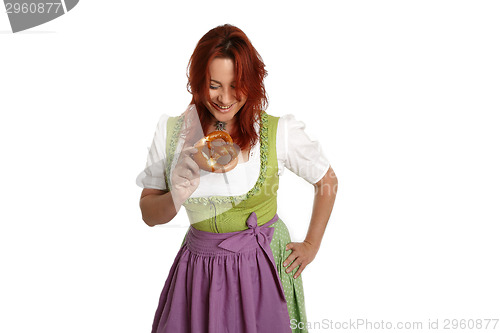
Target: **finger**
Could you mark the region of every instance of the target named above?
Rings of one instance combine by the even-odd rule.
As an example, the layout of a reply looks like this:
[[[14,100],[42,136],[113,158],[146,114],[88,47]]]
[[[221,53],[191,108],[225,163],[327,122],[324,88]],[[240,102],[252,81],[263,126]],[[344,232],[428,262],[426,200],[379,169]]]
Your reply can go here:
[[[307,265],[308,264],[304,264],[304,263],[300,265],[298,270],[297,271],[294,276],[294,279],[298,278]]]
[[[181,152],[183,154],[188,155],[196,153],[198,150],[197,148],[193,147],[188,147],[184,148]]]
[[[179,154],[178,159],[179,163],[184,160],[189,158],[192,159],[192,155],[198,151],[198,149],[193,147],[187,147],[189,148],[184,148]]]
[[[198,187],[199,183],[200,183],[200,179],[199,178],[195,178],[191,180],[191,185],[194,186]]]
[[[296,251],[293,251],[285,260],[283,263],[283,266],[286,267],[298,257],[298,254],[297,256]]]
[[[177,174],[187,178],[190,179],[194,178],[199,177],[199,166],[190,157],[186,156],[185,158],[178,163],[175,169],[175,171]]]
[[[193,175],[198,175],[199,173],[199,169],[200,169],[198,165],[192,158],[193,157],[187,156],[185,159],[185,161],[186,167],[190,169],[193,173]]]
[[[190,183],[191,182],[187,179],[183,178],[179,178],[177,181],[173,182],[174,187],[178,189],[182,188],[183,187],[189,187]]]
[[[178,188],[180,187],[178,186],[185,187],[186,187],[190,185],[190,179],[186,178],[186,177],[179,173],[180,171],[172,175],[172,184]]]
[[[179,190],[185,189],[188,188],[188,187],[189,186],[184,183],[176,183],[178,184],[174,184],[173,187],[174,189]]]
[[[186,177],[185,170],[176,170],[176,171],[172,176],[172,183],[181,183],[185,181],[186,180],[190,180]]]
[[[286,273],[290,273],[291,272],[300,265],[299,259],[297,259],[286,269]]]
[[[191,169],[187,168],[181,168],[177,173],[180,177],[185,178],[189,180],[192,178],[193,178],[194,173]]]
[[[180,154],[179,159],[179,163],[189,163],[189,165],[194,167],[197,166],[197,165],[192,156],[194,152],[195,153],[199,151],[198,150],[197,148],[190,147],[192,148],[187,148],[183,150]],[[192,161],[193,163],[189,162]]]

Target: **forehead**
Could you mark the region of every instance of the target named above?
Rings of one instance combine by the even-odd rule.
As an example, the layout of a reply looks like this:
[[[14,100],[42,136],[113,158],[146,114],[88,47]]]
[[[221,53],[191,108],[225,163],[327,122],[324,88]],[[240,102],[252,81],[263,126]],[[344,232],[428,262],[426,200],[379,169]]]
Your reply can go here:
[[[210,79],[218,81],[222,83],[227,82],[225,83],[230,83],[233,81],[234,73],[234,64],[232,60],[227,58],[216,58],[212,60],[209,66]]]

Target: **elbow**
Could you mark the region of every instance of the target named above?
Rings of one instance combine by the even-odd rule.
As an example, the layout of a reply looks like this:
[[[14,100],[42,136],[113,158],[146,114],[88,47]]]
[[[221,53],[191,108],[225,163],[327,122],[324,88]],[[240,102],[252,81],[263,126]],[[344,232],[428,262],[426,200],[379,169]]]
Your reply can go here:
[[[156,225],[153,223],[147,218],[143,215],[142,218],[143,222],[148,226],[150,227],[154,227]]]
[[[173,206],[173,202],[168,197],[162,196],[167,192],[160,190],[149,190],[148,193],[143,193],[139,201],[139,205],[142,215],[142,219],[147,226],[153,227],[159,224],[164,224],[170,222],[174,218],[175,214],[172,214],[172,209],[169,208]],[[167,202],[165,205],[165,203],[163,198],[165,198]],[[169,201],[172,203],[169,206]]]
[[[160,224],[165,224],[169,222],[170,222],[170,220],[166,221],[161,221],[146,217],[143,214],[142,219],[147,226],[152,227],[153,227]]]
[[[145,214],[144,210],[141,208],[142,219],[145,224],[150,227],[156,226],[155,225],[150,217]]]
[[[152,227],[153,227],[159,223],[155,223],[154,218],[152,218],[150,214],[148,214],[149,209],[147,209],[145,202],[141,199],[139,203],[139,204],[141,212],[141,216],[143,221],[147,226]]]
[[[145,213],[143,209],[142,212],[142,219],[145,224],[150,227],[153,227],[160,224],[165,224],[171,221],[171,219],[168,219],[166,220],[158,218],[152,217]]]

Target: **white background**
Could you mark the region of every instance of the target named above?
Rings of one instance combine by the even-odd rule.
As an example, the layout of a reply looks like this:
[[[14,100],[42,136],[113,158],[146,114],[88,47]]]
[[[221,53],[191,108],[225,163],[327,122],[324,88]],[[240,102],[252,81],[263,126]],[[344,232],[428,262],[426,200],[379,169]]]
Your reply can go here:
[[[147,153],[160,115],[179,115],[191,100],[186,88],[186,66],[197,41],[212,27],[226,23],[236,25],[248,35],[266,63],[269,75],[265,82],[270,98],[269,114],[279,116],[290,113],[306,123],[310,137],[319,140],[339,179],[339,192],[319,253],[303,274],[308,321],[365,319],[373,322],[422,321],[425,329],[431,320],[500,318],[499,228],[500,176],[498,116],[500,80],[500,4],[495,1],[277,1],[273,2],[245,1],[186,1],[81,1],[73,10],[52,22],[12,35],[6,13],[0,13],[0,59],[1,235],[0,332],[149,332],[162,287],[188,224],[184,211],[176,217],[177,227],[147,227],[142,220],[139,205],[140,190],[134,179],[145,166]],[[304,240],[312,207],[313,187],[288,171],[280,182],[278,212],[290,228],[295,241]]]

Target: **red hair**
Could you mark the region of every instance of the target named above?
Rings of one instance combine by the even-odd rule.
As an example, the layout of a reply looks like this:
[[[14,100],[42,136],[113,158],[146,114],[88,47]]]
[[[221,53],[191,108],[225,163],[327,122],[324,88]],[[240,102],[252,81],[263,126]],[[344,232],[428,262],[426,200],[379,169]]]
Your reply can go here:
[[[230,134],[236,144],[243,150],[252,147],[258,141],[258,134],[255,130],[254,125],[255,118],[260,122],[260,111],[266,109],[268,104],[267,96],[263,81],[267,74],[261,57],[243,31],[233,25],[225,24],[212,29],[203,36],[199,41],[189,61],[188,68],[188,80],[187,89],[193,95],[191,104],[195,104],[204,133],[206,134],[213,117],[203,102],[210,100],[209,84],[210,85],[209,65],[214,58],[228,58],[234,62],[236,99],[240,100],[242,95],[246,96],[247,100],[240,110],[236,113],[235,118],[237,124]]]

